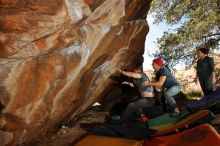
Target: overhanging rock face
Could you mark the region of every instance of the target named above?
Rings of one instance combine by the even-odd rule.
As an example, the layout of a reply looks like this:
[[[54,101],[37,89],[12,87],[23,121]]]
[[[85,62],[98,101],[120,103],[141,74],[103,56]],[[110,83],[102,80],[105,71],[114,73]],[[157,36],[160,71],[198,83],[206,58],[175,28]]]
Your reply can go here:
[[[86,109],[99,99],[113,82],[109,77],[118,68],[129,69],[144,52],[144,44],[146,35],[148,31],[148,26],[145,19],[150,5],[150,0],[34,0],[4,0],[0,2],[0,113],[0,145],[14,145],[19,144],[31,139],[41,136],[50,129],[61,123],[66,121],[80,113]]]

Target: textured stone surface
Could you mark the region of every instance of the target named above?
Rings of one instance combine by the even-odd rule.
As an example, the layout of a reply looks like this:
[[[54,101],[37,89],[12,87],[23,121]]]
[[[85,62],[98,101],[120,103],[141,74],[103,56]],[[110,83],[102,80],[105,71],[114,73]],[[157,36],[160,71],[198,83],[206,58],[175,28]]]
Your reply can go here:
[[[131,67],[144,52],[144,43],[148,28],[145,18],[150,5],[150,0],[46,0],[0,0],[0,104],[0,112],[0,145],[15,145],[43,135],[58,125],[67,121],[73,117],[79,114],[90,106],[102,96],[114,82],[108,77],[113,74],[117,68],[127,69]]]

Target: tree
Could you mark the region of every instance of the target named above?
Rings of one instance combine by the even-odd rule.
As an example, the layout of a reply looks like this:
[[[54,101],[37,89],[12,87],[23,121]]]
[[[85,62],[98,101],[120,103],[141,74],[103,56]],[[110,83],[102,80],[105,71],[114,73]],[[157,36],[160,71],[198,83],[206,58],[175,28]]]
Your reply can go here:
[[[159,23],[165,21],[169,25],[174,25],[178,23],[181,24],[179,28],[171,30],[164,32],[163,36],[157,40],[159,47],[160,52],[154,55],[159,56],[164,58],[164,59],[171,67],[180,62],[184,62],[187,65],[191,65],[195,58],[196,57],[195,52],[195,48],[201,46],[209,48],[212,50],[219,49],[220,43],[219,44],[220,36],[220,0],[153,0],[151,6],[150,12],[155,19],[155,23]]]

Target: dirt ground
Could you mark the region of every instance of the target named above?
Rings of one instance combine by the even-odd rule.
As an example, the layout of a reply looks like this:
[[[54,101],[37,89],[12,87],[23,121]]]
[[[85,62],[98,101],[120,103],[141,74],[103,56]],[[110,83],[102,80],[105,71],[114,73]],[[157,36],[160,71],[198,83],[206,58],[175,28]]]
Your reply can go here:
[[[75,143],[82,138],[88,134],[84,129],[80,128],[80,124],[83,123],[89,124],[92,123],[102,123],[105,121],[105,117],[109,114],[106,112],[102,112],[100,106],[93,106],[93,107],[89,109],[85,112],[76,117],[68,122],[68,123],[59,127],[61,128],[57,131],[48,135],[43,138],[35,139],[31,141],[18,145],[19,146],[74,146]]]

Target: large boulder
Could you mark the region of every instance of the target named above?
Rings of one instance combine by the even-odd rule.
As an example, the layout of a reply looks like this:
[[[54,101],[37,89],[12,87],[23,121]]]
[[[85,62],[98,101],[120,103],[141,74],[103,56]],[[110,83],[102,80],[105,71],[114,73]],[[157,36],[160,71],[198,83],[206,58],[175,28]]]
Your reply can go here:
[[[129,69],[143,55],[145,38],[148,31],[148,26],[146,20],[146,16],[149,9],[151,0],[2,0],[0,3],[0,130],[0,146],[20,144],[28,140],[42,136],[55,127],[60,124],[66,122],[86,109],[99,99],[107,92],[114,82],[114,81],[108,77],[115,73],[116,68]]]

